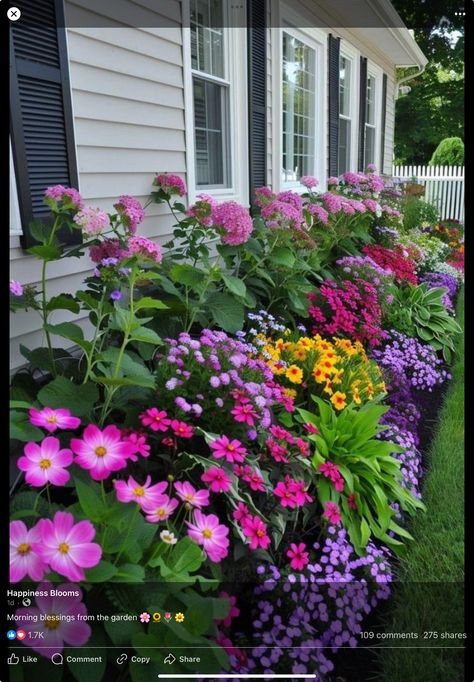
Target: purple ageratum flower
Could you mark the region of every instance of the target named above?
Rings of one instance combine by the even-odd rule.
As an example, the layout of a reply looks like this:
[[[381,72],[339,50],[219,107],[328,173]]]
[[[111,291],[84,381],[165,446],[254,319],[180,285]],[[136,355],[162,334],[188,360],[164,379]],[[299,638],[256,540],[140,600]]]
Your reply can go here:
[[[14,280],[10,280],[10,286],[9,284],[11,294],[17,297],[19,297],[23,295],[24,291],[23,287],[19,281]]]
[[[111,292],[110,297],[111,300],[116,301],[120,300],[122,298],[122,294],[119,290],[115,290]]]

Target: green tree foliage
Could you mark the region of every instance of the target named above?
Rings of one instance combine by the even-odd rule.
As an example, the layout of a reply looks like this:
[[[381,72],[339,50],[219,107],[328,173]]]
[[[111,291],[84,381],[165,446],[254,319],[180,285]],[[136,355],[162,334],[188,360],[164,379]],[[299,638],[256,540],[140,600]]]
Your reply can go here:
[[[400,163],[425,164],[432,156],[435,149],[445,137],[464,137],[464,31],[463,18],[455,15],[459,10],[459,3],[454,0],[432,0],[428,2],[414,2],[406,0],[393,0],[394,5],[407,27],[414,30],[416,40],[429,61],[423,74],[409,82],[412,91],[396,101],[395,156]],[[408,75],[409,71],[401,70],[397,77]]]
[[[460,137],[449,137],[451,138],[446,138],[440,142],[433,155],[430,161],[430,165],[447,165],[462,166],[464,163],[464,144]]]

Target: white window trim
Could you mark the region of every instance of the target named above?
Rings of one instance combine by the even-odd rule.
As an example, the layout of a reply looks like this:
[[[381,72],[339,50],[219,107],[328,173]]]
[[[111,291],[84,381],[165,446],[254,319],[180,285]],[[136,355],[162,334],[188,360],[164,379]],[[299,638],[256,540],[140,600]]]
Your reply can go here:
[[[229,136],[231,187],[225,188],[196,187],[194,125],[193,82],[193,72],[191,58],[191,28],[182,26],[183,51],[183,74],[185,118],[186,170],[189,203],[194,203],[197,194],[204,193],[214,197],[220,201],[233,200],[248,206],[249,202],[248,153],[247,37],[245,7],[234,5],[228,4],[229,27],[224,28],[226,78],[222,81],[229,84]],[[189,0],[183,0],[182,5],[183,16],[190,18],[190,7]],[[211,77],[213,81],[218,82],[218,78]]]
[[[354,172],[357,170],[358,156],[358,141],[359,119],[359,83],[360,77],[359,73],[360,69],[360,53],[349,43],[345,40],[341,40],[340,55],[341,56],[351,61],[351,70],[350,89],[351,93],[350,102],[351,114],[350,119],[351,123],[350,152],[350,166],[349,170]]]
[[[20,236],[23,234],[19,204],[18,192],[14,165],[13,160],[13,154],[11,141],[10,139],[9,148],[9,183],[10,217],[9,219],[10,223],[10,236]]]
[[[286,8],[283,8],[283,27],[271,29],[272,65],[272,82],[273,86],[272,111],[272,170],[273,190],[277,192],[290,189],[303,194],[307,189],[298,182],[283,183],[281,170],[282,162],[283,107],[282,102],[282,42],[283,32],[289,33],[315,50],[315,100],[314,151],[315,167],[310,174],[315,176],[319,181],[318,189],[324,191],[327,186],[327,77],[327,32],[311,27],[298,29],[292,27],[306,22]]]
[[[382,120],[382,93],[383,71],[381,68],[372,62],[368,61],[367,66],[367,77],[372,76],[375,80],[376,95],[375,100],[375,139],[374,160],[373,162],[376,166],[378,171],[381,172],[378,166],[379,166],[381,156]],[[364,154],[365,152],[365,143],[364,145]]]

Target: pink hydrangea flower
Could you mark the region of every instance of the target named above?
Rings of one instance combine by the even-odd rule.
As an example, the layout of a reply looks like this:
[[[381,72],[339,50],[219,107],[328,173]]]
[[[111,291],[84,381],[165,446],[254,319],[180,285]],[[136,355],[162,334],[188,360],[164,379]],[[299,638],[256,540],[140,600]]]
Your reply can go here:
[[[59,408],[55,409],[48,407],[44,407],[41,411],[32,407],[29,411],[30,423],[44,429],[53,434],[57,429],[70,430],[74,430],[78,428],[81,422],[80,418],[71,415],[71,412],[65,408]]]
[[[73,221],[82,228],[82,232],[86,235],[92,237],[100,234],[110,227],[109,217],[106,212],[103,211],[98,208],[85,207],[74,216]]]
[[[237,506],[232,515],[233,519],[241,523],[246,519],[252,517],[249,508],[242,502],[238,502]]]
[[[229,462],[242,462],[247,453],[246,449],[239,440],[235,439],[230,440],[227,436],[223,435],[210,443],[210,447],[213,451],[212,454],[215,459],[224,458]]]
[[[187,521],[185,522],[188,527],[188,534],[191,539],[203,547],[210,560],[217,563],[227,556],[228,552],[229,542],[228,536],[229,532],[229,528],[219,523],[219,519],[216,515],[212,514],[206,516],[200,510],[196,509],[193,515],[193,523]]]
[[[140,414],[140,418],[142,425],[147,426],[153,431],[167,432],[172,420],[168,419],[166,411],[153,407],[146,410],[144,413]]]
[[[269,187],[263,186],[255,189],[255,204],[260,207],[263,207],[275,199],[275,195]]]
[[[19,281],[14,280],[10,280],[9,289],[11,294],[15,296],[19,297],[23,295],[24,291],[23,287]]]
[[[250,538],[250,542],[249,545],[250,549],[254,550],[258,548],[267,549],[270,544],[270,538],[267,533],[267,526],[256,514],[255,516],[247,518],[242,521],[242,530],[246,537]]]
[[[131,234],[135,234],[138,226],[143,220],[145,216],[145,212],[140,202],[134,197],[127,195],[122,195],[114,206],[114,207],[120,215],[124,224]]]
[[[327,518],[331,524],[337,524],[341,521],[341,517],[339,508],[337,504],[333,502],[326,502],[324,505],[325,510],[323,516]]]
[[[244,423],[253,427],[255,418],[258,416],[253,406],[250,402],[237,404],[231,411],[232,416],[233,415],[235,421],[240,423]]]
[[[47,198],[52,199],[57,202],[69,200],[75,209],[81,209],[83,205],[83,200],[81,195],[78,190],[60,185],[56,185],[47,188],[44,195]]]
[[[151,485],[151,476],[147,476],[145,483],[140,484],[130,475],[127,482],[120,480],[114,480],[114,485],[117,497],[120,502],[127,503],[132,501],[138,503],[142,508],[145,506],[153,506],[159,502],[168,486],[166,481]]]
[[[107,258],[117,258],[118,260],[122,259],[127,255],[127,251],[122,246],[119,240],[115,238],[110,239],[105,239],[99,244],[94,245],[89,248],[89,254],[92,261],[98,263]]]
[[[152,240],[142,236],[131,236],[128,241],[128,255],[136,255],[147,260],[150,260],[159,263],[162,259],[161,247]]]
[[[179,437],[188,439],[193,437],[194,433],[193,427],[189,425],[184,422],[177,420],[172,420],[170,425],[175,435]]]
[[[48,562],[53,570],[73,581],[80,581],[85,579],[84,568],[91,568],[98,564],[102,555],[102,548],[96,543],[91,542],[96,532],[94,527],[90,521],[84,520],[75,524],[73,515],[67,512],[57,511],[52,519],[42,519],[37,523],[41,538],[41,543],[38,548],[38,552],[43,559]]]
[[[27,575],[34,581],[42,580],[44,574],[48,569],[48,565],[38,553],[38,547],[41,542],[41,536],[37,525],[28,530],[24,522],[20,520],[10,521],[10,582],[15,583],[23,580]]]
[[[192,484],[186,481],[187,482],[175,482],[174,485],[177,495],[183,501],[197,508],[201,508],[209,504],[209,491],[204,489],[196,490]]]
[[[76,455],[75,462],[82,468],[89,470],[91,477],[97,481],[107,479],[111,472],[119,470],[125,467],[132,448],[130,444],[122,440],[121,432],[115,425],[109,425],[102,432],[96,425],[90,424],[85,429],[82,435],[82,439],[72,439],[70,444],[71,448]]]
[[[290,565],[292,569],[297,570],[302,570],[309,562],[309,555],[306,549],[305,543],[299,543],[297,546],[295,543],[291,543],[290,548],[286,553],[287,557],[291,559]]]
[[[184,180],[180,176],[173,174],[161,173],[163,174],[157,174],[153,183],[154,185],[159,187],[169,195],[175,195],[184,196],[186,193],[186,186]]]
[[[157,501],[152,504],[145,503],[142,507],[142,509],[146,516],[146,520],[152,523],[158,523],[162,521],[165,521],[173,514],[179,503],[175,498],[171,498],[167,495],[163,494]]]
[[[299,181],[301,185],[302,185],[310,189],[319,185],[319,181],[313,176],[302,176]]]
[[[247,242],[253,229],[253,224],[248,209],[234,201],[227,201],[212,207],[212,217],[213,225],[222,231],[222,240],[224,244],[235,245],[239,245]]]
[[[43,592],[44,596],[36,596],[36,606],[16,609],[15,618],[16,627],[25,631],[26,636],[23,643],[34,651],[49,659],[53,654],[61,652],[65,645],[80,647],[85,645],[92,633],[90,625],[82,619],[87,615],[86,605],[82,601],[82,592],[77,584],[65,583],[53,586],[57,591],[74,593],[70,596],[50,596],[52,584],[48,582],[38,584],[38,591]],[[36,632],[42,633],[42,637],[37,637]]]
[[[328,178],[327,182],[328,186],[333,185],[339,185],[339,180],[337,177],[333,176],[332,176]]]
[[[186,214],[191,217],[196,219],[200,224],[207,227],[211,227],[213,223],[212,214],[212,210],[217,202],[212,196],[205,194],[201,194],[197,196],[198,201],[187,209]]]
[[[211,491],[218,493],[223,492],[228,492],[231,486],[232,480],[221,467],[210,467],[201,477],[202,481],[209,484]]]
[[[17,465],[20,470],[26,472],[25,479],[28,484],[37,487],[42,487],[49,483],[59,486],[65,485],[70,477],[70,473],[64,468],[70,465],[74,459],[71,450],[67,449],[60,449],[60,442],[56,437],[48,436],[39,444],[32,442],[27,443],[24,447],[24,455],[18,459]]]

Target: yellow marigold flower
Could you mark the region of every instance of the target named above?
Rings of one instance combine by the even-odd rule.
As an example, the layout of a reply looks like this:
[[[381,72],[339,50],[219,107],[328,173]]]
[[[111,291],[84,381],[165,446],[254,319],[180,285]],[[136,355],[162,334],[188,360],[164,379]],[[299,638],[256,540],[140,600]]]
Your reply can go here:
[[[362,400],[361,399],[360,394],[357,388],[352,391],[352,395],[353,401],[357,404],[361,404]]]
[[[341,410],[346,406],[346,394],[339,391],[336,391],[332,396],[330,400],[330,401],[334,406],[336,409]]]
[[[279,350],[280,352],[283,348],[285,343],[280,337],[275,343],[275,348]]]
[[[316,366],[315,366],[312,374],[317,383],[322,383],[325,381],[324,372],[322,368],[318,365]]]
[[[304,348],[296,348],[293,352],[293,357],[298,360],[303,360],[306,358],[307,352]]]
[[[335,343],[336,343],[336,346],[341,348],[345,350],[349,350],[352,349],[352,343],[350,340],[346,339],[337,339]]]
[[[280,375],[285,374],[286,368],[284,364],[280,362],[269,361],[267,364],[275,375]]]
[[[332,386],[332,382],[331,381],[327,381],[323,391],[328,394],[331,395],[333,394]]]
[[[321,341],[318,345],[319,345],[319,348],[324,351],[328,351],[331,350],[332,346],[333,345],[329,342],[325,341]]]
[[[310,338],[306,337],[300,337],[300,339],[298,341],[298,345],[299,345],[304,348],[309,348],[313,346],[313,342]]]
[[[302,370],[296,365],[291,365],[286,371],[285,376],[293,383],[299,384],[302,382],[303,374]]]
[[[341,383],[344,372],[344,369],[340,369],[338,370],[337,370],[332,378],[333,385],[334,384],[339,384]]]
[[[297,391],[294,389],[289,388],[285,388],[283,392],[287,397],[294,398],[297,396]]]

